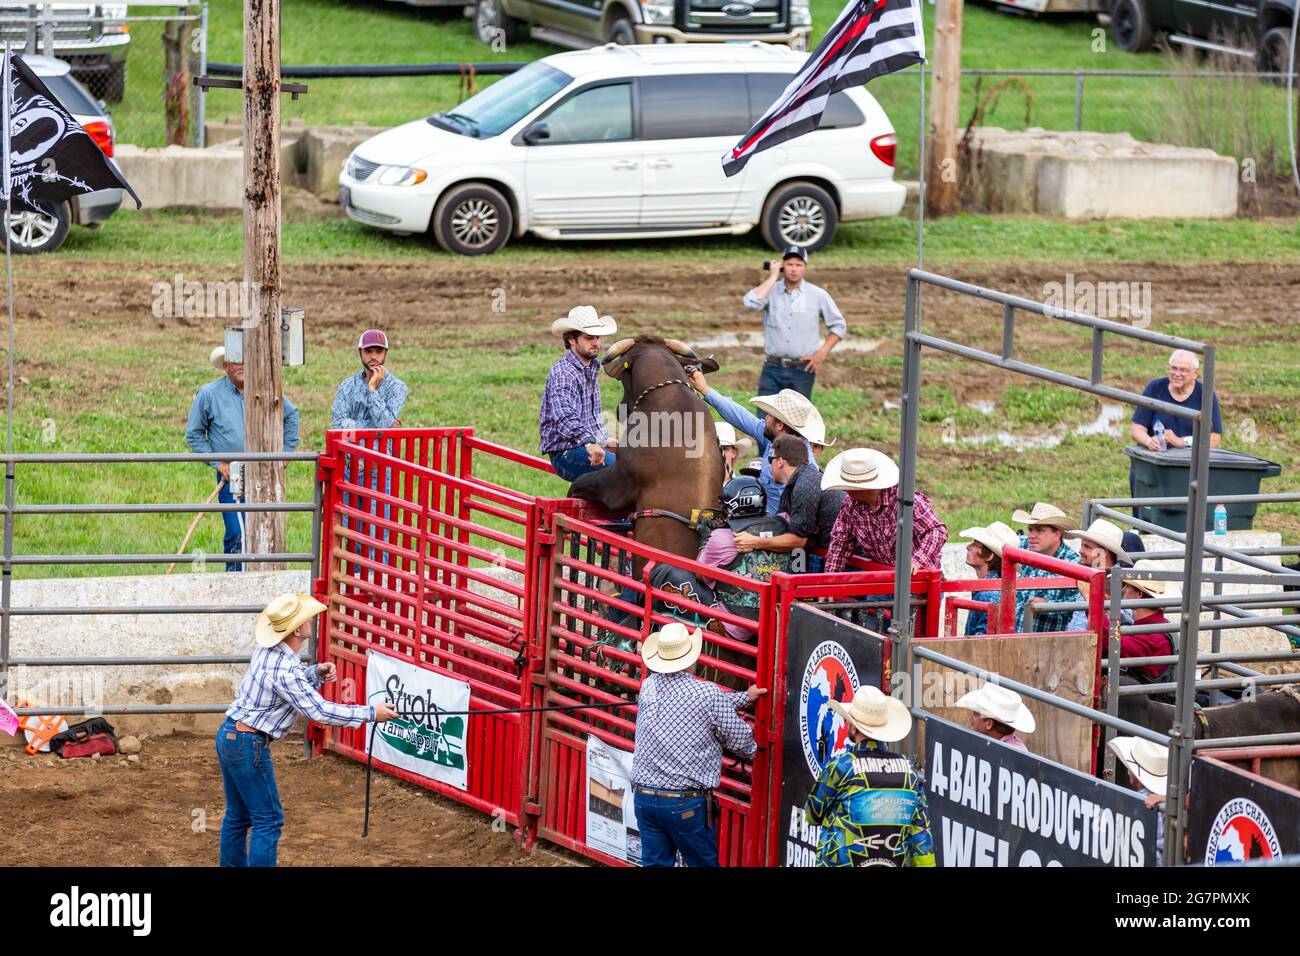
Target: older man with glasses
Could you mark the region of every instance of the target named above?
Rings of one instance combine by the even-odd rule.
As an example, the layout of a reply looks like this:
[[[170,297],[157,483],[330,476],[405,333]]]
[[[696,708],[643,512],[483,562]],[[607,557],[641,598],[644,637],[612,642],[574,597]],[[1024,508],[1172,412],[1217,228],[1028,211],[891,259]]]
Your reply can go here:
[[[1170,357],[1167,377],[1151,380],[1142,391],[1144,396],[1184,407],[1190,411],[1200,411],[1203,406],[1203,390],[1199,379],[1199,360],[1196,354],[1185,350],[1175,350]],[[1194,424],[1191,419],[1160,414],[1150,409],[1138,407],[1132,416],[1131,437],[1135,443],[1152,451],[1162,450],[1154,433],[1157,420],[1162,424],[1167,445],[1174,448],[1189,446]],[[1215,394],[1212,403],[1212,424],[1210,438],[1211,447],[1219,447],[1223,429],[1219,402]]]

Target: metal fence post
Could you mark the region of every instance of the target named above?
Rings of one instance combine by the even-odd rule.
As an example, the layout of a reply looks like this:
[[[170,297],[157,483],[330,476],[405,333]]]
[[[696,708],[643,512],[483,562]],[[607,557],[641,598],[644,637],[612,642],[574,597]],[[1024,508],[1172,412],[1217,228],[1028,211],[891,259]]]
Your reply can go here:
[[[1084,87],[1084,72],[1078,69],[1075,74],[1074,128],[1077,132],[1082,129],[1082,118]]]
[[[1122,623],[1122,597],[1123,579],[1117,566],[1108,570],[1110,611],[1107,633],[1108,646],[1107,651],[1108,667],[1106,677],[1106,712],[1113,718],[1118,718],[1120,697],[1119,690],[1120,669],[1119,662],[1121,657],[1120,642],[1120,630]],[[1115,783],[1115,756],[1109,745],[1116,735],[1115,727],[1106,725],[1103,737],[1103,775],[1106,780]]]
[[[318,462],[313,467],[314,506],[311,525],[311,550],[312,556],[309,575],[310,580],[309,589],[313,588],[320,575],[321,561],[321,540],[323,481],[319,474]],[[308,645],[308,659],[314,662],[318,660],[319,615],[313,617]],[[304,757],[311,758],[313,748],[309,724],[304,733]]]
[[[11,460],[6,463],[4,500],[5,504],[3,539],[3,567],[0,579],[0,700],[7,700],[8,689],[10,648],[12,564],[15,485],[15,463]]]
[[[890,630],[894,646],[894,673],[903,672],[911,683],[907,688],[909,708],[917,705],[916,675],[912,668],[911,639],[913,628],[910,604],[911,594],[911,568],[913,556],[913,502],[918,441],[921,346],[910,337],[919,327],[919,282],[909,276],[906,287],[905,313],[904,367],[902,380],[897,533],[894,582],[893,615]],[[917,747],[917,733],[910,733],[907,744],[907,756],[914,759]]]
[[[200,28],[199,75],[204,77],[207,73],[208,39],[208,29],[209,15],[208,2],[202,5],[200,17]],[[197,112],[197,146],[203,149],[206,145],[206,96],[199,94]]]

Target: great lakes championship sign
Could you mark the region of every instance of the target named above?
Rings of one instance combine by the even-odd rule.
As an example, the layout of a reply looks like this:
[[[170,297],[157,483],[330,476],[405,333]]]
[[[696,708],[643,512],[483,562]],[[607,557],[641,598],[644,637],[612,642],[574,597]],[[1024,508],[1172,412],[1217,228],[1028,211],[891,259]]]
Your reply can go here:
[[[1192,761],[1191,792],[1194,798],[1189,809],[1188,847],[1189,863],[1211,866],[1270,860],[1300,852],[1300,791],[1219,759],[1207,759],[1203,754]]]
[[[925,720],[926,794],[938,865],[949,867],[1036,866],[1095,866],[1136,867],[1160,865],[1155,852],[1157,810],[1147,808],[1141,795],[1007,745],[933,716]]]
[[[367,655],[366,701],[373,704],[383,699],[397,710],[407,715],[379,724],[374,734],[373,755],[375,759],[463,790],[467,789],[467,737],[470,688],[468,684],[372,650]],[[366,731],[366,746],[369,751],[371,734]],[[455,716],[440,716],[449,711]]]

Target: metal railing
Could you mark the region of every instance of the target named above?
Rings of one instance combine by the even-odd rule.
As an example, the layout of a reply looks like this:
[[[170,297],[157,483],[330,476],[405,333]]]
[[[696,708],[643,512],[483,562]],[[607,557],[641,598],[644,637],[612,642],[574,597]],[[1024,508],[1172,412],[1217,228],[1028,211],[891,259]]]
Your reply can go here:
[[[251,655],[143,656],[40,656],[14,657],[11,653],[11,624],[14,617],[110,615],[257,614],[264,605],[130,605],[14,607],[12,603],[13,572],[15,567],[33,566],[158,564],[176,562],[185,554],[146,554],[138,553],[18,555],[14,551],[15,522],[18,515],[95,514],[162,514],[246,511],[312,514],[311,551],[300,552],[223,554],[220,562],[308,564],[313,583],[319,578],[322,482],[314,472],[312,502],[207,504],[165,503],[20,504],[16,502],[18,469],[59,465],[111,465],[153,463],[209,463],[221,461],[311,462],[314,470],[319,456],[314,452],[280,453],[223,453],[207,454],[52,454],[0,455],[5,468],[4,499],[0,509],[3,519],[2,575],[0,579],[0,696],[7,694],[11,668],[107,667],[235,664],[248,663]],[[212,703],[17,707],[18,716],[119,714],[140,715],[224,713],[230,701]],[[316,660],[316,621],[303,659]]]

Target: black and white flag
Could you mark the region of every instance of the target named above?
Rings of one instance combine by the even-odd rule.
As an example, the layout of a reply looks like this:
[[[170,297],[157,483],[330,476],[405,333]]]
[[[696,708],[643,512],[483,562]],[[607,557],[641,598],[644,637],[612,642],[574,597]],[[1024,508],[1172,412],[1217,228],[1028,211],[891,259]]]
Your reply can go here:
[[[5,85],[3,92],[3,118],[0,122],[0,135],[3,139],[0,179],[0,201],[8,200],[11,209],[55,215],[58,206],[72,196],[109,188],[124,188],[141,207],[140,199],[92,138],[62,106],[19,56],[12,55],[6,47],[2,69]]]
[[[726,177],[740,172],[753,155],[818,128],[830,95],[851,86],[860,85],[877,76],[899,70],[924,60],[924,39],[919,0],[851,0],[780,97],[722,160]]]

